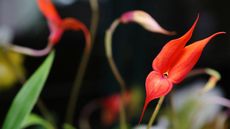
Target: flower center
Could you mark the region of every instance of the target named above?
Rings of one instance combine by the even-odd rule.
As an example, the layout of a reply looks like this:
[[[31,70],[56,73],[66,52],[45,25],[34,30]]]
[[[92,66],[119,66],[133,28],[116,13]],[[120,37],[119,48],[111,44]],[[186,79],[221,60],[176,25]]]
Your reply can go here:
[[[168,72],[164,72],[166,73],[163,73],[163,77],[166,78],[168,78]]]

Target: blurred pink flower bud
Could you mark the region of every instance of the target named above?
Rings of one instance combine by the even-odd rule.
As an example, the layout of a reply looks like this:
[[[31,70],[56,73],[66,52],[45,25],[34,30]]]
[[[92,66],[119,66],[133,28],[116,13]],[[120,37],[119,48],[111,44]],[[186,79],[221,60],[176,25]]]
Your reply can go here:
[[[134,22],[140,25],[147,30],[152,32],[159,33],[167,35],[172,35],[177,34],[173,31],[169,31],[163,28],[158,24],[156,20],[147,13],[143,11],[139,10],[135,10],[133,11],[129,11],[123,14],[122,15],[120,18],[120,22],[123,23]]]

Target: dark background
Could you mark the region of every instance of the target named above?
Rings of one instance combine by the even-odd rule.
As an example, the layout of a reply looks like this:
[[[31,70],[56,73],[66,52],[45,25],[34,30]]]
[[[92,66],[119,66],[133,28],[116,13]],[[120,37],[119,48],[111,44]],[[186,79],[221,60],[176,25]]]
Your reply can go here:
[[[105,56],[104,45],[104,38],[105,30],[109,27],[113,20],[117,18],[123,13],[130,10],[143,10],[147,12],[152,16],[166,29],[176,31],[178,35],[172,36],[166,36],[149,32],[145,30],[137,24],[132,24],[120,25],[114,33],[113,42],[113,53],[116,62],[129,87],[135,84],[141,85],[144,91],[144,84],[147,74],[152,70],[151,65],[152,61],[165,43],[170,40],[179,37],[185,33],[191,26],[199,13],[200,17],[192,38],[189,43],[202,39],[218,31],[224,31],[228,34],[216,37],[208,44],[195,68],[209,67],[217,70],[221,73],[222,78],[219,84],[224,91],[226,97],[230,98],[229,78],[230,68],[229,70],[230,48],[230,7],[228,0],[99,0],[100,10],[100,18],[94,46],[81,90],[80,97],[75,116],[77,118],[82,107],[92,99],[109,95],[113,93],[119,92],[119,87],[111,72]],[[55,47],[56,53],[55,62],[45,87],[42,93],[41,97],[52,112],[56,113],[60,121],[64,120],[65,109],[76,71],[79,64],[84,46],[84,38],[81,32],[68,31],[63,36],[59,44]],[[39,14],[38,22],[22,33],[16,34],[14,41],[15,44],[26,46],[39,49],[45,47],[49,31],[43,15]],[[61,17],[73,17],[77,18],[83,22],[89,27],[91,14],[89,3],[85,0],[79,0],[71,5],[65,6],[56,6]],[[0,123],[2,123],[3,119],[12,100],[21,85],[6,91],[0,93]],[[39,58],[27,57],[25,63],[27,70],[27,76],[31,75],[45,58]],[[185,80],[186,84],[193,80]],[[209,76],[202,76],[206,80]]]

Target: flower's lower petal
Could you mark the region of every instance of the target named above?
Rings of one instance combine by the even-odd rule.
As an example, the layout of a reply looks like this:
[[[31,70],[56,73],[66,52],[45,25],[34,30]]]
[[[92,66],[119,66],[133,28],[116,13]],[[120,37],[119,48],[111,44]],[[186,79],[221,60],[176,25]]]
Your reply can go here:
[[[145,100],[144,106],[142,110],[141,117],[140,115],[139,124],[140,124],[142,120],[147,107],[149,102],[148,102]]]
[[[140,118],[139,123],[140,123],[143,117],[145,111],[147,107],[148,103],[154,99],[167,95],[171,90],[173,85],[169,80],[158,72],[154,71],[152,71],[147,77],[146,81],[145,85],[146,83],[146,98],[144,106],[141,117]]]
[[[148,101],[150,101],[157,98],[164,96],[171,90],[172,86],[172,84],[168,79],[158,72],[154,71],[153,71],[147,76],[145,84],[146,88],[146,99],[147,97]]]

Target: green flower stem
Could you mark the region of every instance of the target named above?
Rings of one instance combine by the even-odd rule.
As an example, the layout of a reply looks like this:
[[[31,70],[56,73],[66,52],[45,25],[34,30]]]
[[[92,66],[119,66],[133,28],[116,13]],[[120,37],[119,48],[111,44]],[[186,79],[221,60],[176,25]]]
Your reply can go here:
[[[55,121],[52,115],[48,109],[46,105],[42,99],[40,98],[39,98],[36,104],[40,111],[42,115],[43,115],[45,119],[49,121],[52,125],[56,126]]]
[[[83,30],[85,35],[86,41],[86,46],[84,50],[81,62],[78,69],[77,73],[75,77],[74,84],[70,94],[70,98],[68,102],[67,109],[66,113],[65,120],[67,123],[72,124],[73,120],[73,118],[77,101],[79,96],[79,92],[82,84],[83,78],[85,74],[86,68],[88,64],[89,58],[91,54],[92,49],[94,44],[95,37],[98,24],[99,16],[99,11],[98,4],[97,0],[90,0],[90,5],[92,10],[92,14],[90,31],[91,37]]]
[[[93,112],[100,108],[99,104],[98,106],[98,102],[99,101],[95,100],[93,101],[92,101],[85,106],[84,107],[80,114],[79,123],[79,128],[82,129],[91,129],[90,122],[90,118]]]
[[[204,86],[203,90],[202,88],[201,91],[197,94],[201,96],[203,95],[207,92],[213,89],[214,87],[215,89],[216,84],[221,78],[221,76],[219,72],[213,69],[209,68],[203,68],[199,69],[196,69],[191,71],[187,77],[190,77],[202,74],[206,74],[210,76],[209,80],[208,80]],[[212,97],[208,99],[211,100],[209,103],[213,103],[218,104],[214,102],[216,101],[221,103],[218,103],[223,106],[227,106],[227,107],[229,106],[230,108],[230,101],[227,101],[229,100],[223,98],[223,100],[220,96],[219,98],[217,97]],[[191,118],[191,122],[189,123],[194,123],[197,119],[195,118],[197,114],[198,113],[194,113],[192,117]],[[197,102],[197,104],[199,104],[200,108],[204,103],[201,104]],[[215,99],[216,98],[218,99]]]
[[[120,111],[119,113],[121,114],[119,114],[120,118],[119,120],[120,124],[120,129],[127,129],[128,127],[127,128],[126,117],[125,111],[124,100],[124,94],[122,94],[121,97]]]
[[[154,112],[153,112],[151,117],[148,123],[147,129],[150,129],[155,120],[157,115],[164,100],[165,96],[161,97],[159,98],[161,99],[159,99],[155,109]]]
[[[172,118],[172,127],[173,129],[177,129],[178,125],[178,120],[176,115],[177,115],[175,108],[175,106],[173,100],[173,91],[171,91],[171,93],[169,95],[169,100],[170,108],[172,112],[171,116]]]
[[[125,89],[126,85],[125,82],[120,73],[118,69],[117,68],[117,67],[113,58],[112,51],[112,36],[115,30],[119,24],[119,22],[120,24],[119,19],[116,19],[111,25],[109,29],[106,31],[105,40],[105,49],[107,58],[111,69],[113,73],[121,88],[122,93],[126,92],[125,91]]]
[[[123,129],[127,129],[126,119],[124,103],[125,98],[125,94],[126,86],[125,82],[116,66],[115,62],[112,55],[112,36],[115,30],[119,24],[120,23],[119,19],[116,19],[111,25],[109,29],[106,31],[105,40],[105,46],[106,56],[108,60],[110,67],[113,73],[113,74],[118,82],[121,89],[121,99],[120,112],[120,128]]]
[[[98,0],[89,0],[90,5],[92,13],[91,24],[90,29],[92,44],[91,44],[93,47],[95,39],[96,35],[97,28],[99,20],[99,9]]]
[[[79,93],[83,79],[83,78],[85,74],[86,69],[90,55],[91,51],[91,47],[89,48],[86,47],[84,50],[81,62],[80,63],[76,76],[75,80],[74,81],[74,85],[72,89],[70,94],[70,98],[68,103],[66,117],[66,122],[70,124],[72,124],[74,114],[76,105],[79,95]]]
[[[190,72],[188,76],[186,77],[189,77],[201,74],[206,74],[210,76],[209,80],[208,81],[205,85],[201,92],[199,93],[201,94],[205,93],[212,89],[216,86],[216,84],[221,78],[221,76],[219,72],[213,69],[209,68],[204,68],[200,69],[196,69]]]

